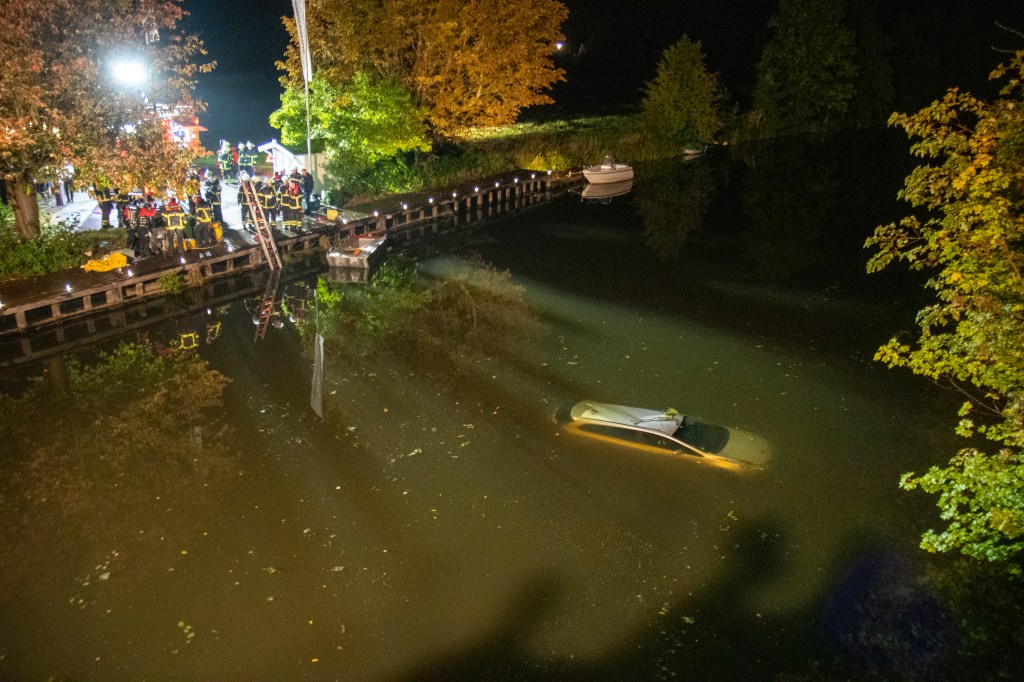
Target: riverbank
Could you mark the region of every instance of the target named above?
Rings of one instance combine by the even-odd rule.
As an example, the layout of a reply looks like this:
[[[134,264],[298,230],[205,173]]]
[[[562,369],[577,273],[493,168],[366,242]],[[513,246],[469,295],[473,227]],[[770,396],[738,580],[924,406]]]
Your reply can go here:
[[[167,294],[166,277],[174,274],[202,295],[217,296],[223,293],[216,281],[265,267],[263,252],[251,234],[229,227],[221,244],[208,249],[190,251],[183,257],[158,256],[130,263],[128,267],[101,273],[73,269],[0,284],[0,334],[12,340],[4,354],[7,364],[39,356],[40,350],[58,348],[70,340],[96,333],[100,328],[87,324],[93,315],[109,313],[101,326],[104,330],[126,326],[132,322],[121,310]],[[322,244],[352,235],[386,231],[400,244],[435,232],[431,226],[458,227],[538,204],[560,195],[582,182],[580,175],[559,176],[526,172],[485,178],[477,184],[447,188],[441,192],[402,194],[340,211],[334,220],[322,215],[305,218],[301,230],[274,229],[275,240],[285,262],[316,252]],[[80,319],[87,322],[82,330],[69,334],[63,325]],[[240,224],[229,215],[229,226]]]

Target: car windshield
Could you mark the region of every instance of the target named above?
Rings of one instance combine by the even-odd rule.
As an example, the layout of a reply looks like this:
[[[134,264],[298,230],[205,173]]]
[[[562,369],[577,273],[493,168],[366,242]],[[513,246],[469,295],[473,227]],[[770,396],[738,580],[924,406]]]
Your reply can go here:
[[[682,423],[674,434],[675,438],[707,453],[716,454],[724,449],[729,439],[729,432],[727,428],[691,417],[685,417]]]

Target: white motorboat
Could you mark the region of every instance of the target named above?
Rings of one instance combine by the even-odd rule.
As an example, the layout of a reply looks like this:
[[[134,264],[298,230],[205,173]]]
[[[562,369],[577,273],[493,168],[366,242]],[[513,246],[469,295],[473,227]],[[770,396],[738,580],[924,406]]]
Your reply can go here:
[[[588,183],[580,192],[581,199],[586,200],[591,200],[602,203],[609,203],[612,198],[627,194],[632,190],[633,184],[633,179],[611,183],[602,183],[596,184]]]
[[[634,172],[632,167],[628,165],[616,163],[611,156],[606,156],[601,164],[584,168],[583,173],[588,182],[595,184],[616,183],[633,179]]]

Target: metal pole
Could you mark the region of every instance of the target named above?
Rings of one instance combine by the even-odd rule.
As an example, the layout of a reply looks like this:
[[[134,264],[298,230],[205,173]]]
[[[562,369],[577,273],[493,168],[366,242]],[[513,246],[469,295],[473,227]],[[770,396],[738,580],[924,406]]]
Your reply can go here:
[[[301,60],[305,90],[306,120],[307,165],[311,165],[311,125],[309,87],[312,78],[312,70],[308,39],[305,9],[305,0],[292,0]]]

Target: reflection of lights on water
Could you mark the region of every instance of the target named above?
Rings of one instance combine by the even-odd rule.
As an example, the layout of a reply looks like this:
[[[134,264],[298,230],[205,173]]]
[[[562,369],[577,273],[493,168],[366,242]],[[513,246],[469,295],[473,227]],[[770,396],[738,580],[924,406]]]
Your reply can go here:
[[[346,218],[342,218],[341,221],[343,225],[345,225],[347,224],[347,220]]]
[[[131,269],[129,267],[127,270],[127,275],[128,277],[132,277],[133,275],[133,273]]]
[[[408,209],[408,205],[406,203],[402,203],[401,206],[403,210],[407,210]]]
[[[550,175],[552,174],[552,170],[550,169],[547,170],[547,175],[551,176]]]
[[[434,199],[433,197],[429,197],[428,200],[429,203],[432,204],[434,203]]]
[[[65,287],[67,293],[71,293],[72,291],[72,287],[71,287],[70,283],[66,283]]]
[[[457,197],[457,192],[455,191],[452,192],[452,197],[455,198]]]
[[[379,217],[379,211],[375,210],[373,213],[373,214],[375,217]]]
[[[480,189],[478,186],[474,186],[474,190],[473,188],[474,193],[479,193]]]
[[[514,177],[513,181],[516,185],[519,182],[519,178],[518,177]]]
[[[500,187],[500,181],[495,181],[495,188],[496,188]]]
[[[530,177],[531,179],[531,180],[536,178],[536,173],[531,173]]]
[[[186,259],[183,255],[180,259],[180,263],[183,264],[187,263],[186,262]]]

